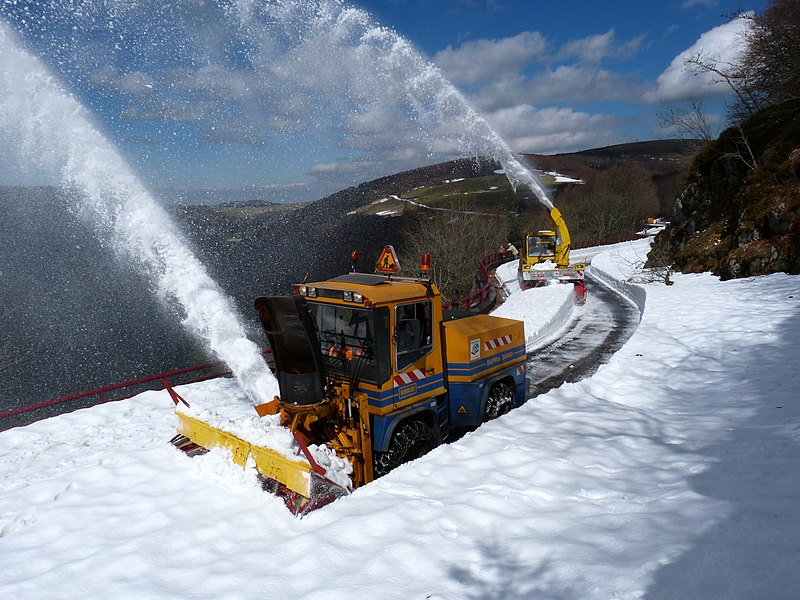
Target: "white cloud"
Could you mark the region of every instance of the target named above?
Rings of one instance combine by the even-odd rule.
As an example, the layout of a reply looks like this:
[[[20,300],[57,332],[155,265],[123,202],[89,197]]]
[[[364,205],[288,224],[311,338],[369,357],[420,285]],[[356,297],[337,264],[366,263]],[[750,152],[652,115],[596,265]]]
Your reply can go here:
[[[700,73],[686,65],[688,60],[699,56],[704,62],[717,64],[721,69],[735,64],[745,47],[745,34],[750,26],[750,20],[746,18],[738,18],[703,33],[693,45],[676,56],[666,70],[659,75],[655,89],[646,93],[643,98],[645,102],[652,103],[681,101],[693,98],[700,98],[729,93],[730,89],[726,83],[719,81],[719,77],[711,73]]]
[[[619,45],[612,30],[602,34],[571,41],[554,53],[547,54],[548,41],[539,33],[530,32],[499,40],[477,40],[455,49],[450,47],[436,55],[435,61],[451,82],[460,85],[470,102],[515,152],[555,153],[573,151],[627,140],[619,131],[622,122],[609,115],[578,111],[564,106],[607,101],[629,101],[642,95],[642,84],[620,72],[599,67],[598,63],[609,58],[623,59],[633,56],[640,48],[643,36]],[[396,169],[454,157],[463,154],[463,136],[449,129],[447,123],[398,123],[396,109],[384,101],[370,106],[364,105],[347,120],[347,135],[340,146],[372,152],[379,151],[383,161]],[[452,126],[463,130],[465,124],[453,118]],[[555,104],[561,107],[538,107],[543,104]],[[568,59],[572,64],[561,64]]]
[[[548,154],[575,151],[591,147],[608,145],[617,141],[612,132],[619,122],[616,118],[606,115],[575,111],[570,108],[547,108],[539,109],[529,104],[523,104],[505,109],[487,115],[487,120],[510,145],[515,152]]]
[[[171,98],[167,98],[154,102],[149,102],[143,105],[132,104],[124,108],[121,112],[121,118],[140,121],[150,121],[181,122],[186,123],[204,121],[208,118],[213,109],[212,105],[207,102],[189,102]]]
[[[523,103],[549,103],[578,105],[584,103],[623,100],[641,97],[642,89],[633,76],[598,66],[605,59],[622,60],[633,57],[640,49],[644,36],[640,36],[623,43],[617,43],[615,32],[611,29],[605,33],[569,41],[553,53],[547,53],[548,41],[539,32],[528,32],[500,40],[479,40],[465,44],[457,49],[450,47],[436,55],[435,62],[453,83],[461,86],[480,111],[493,111]]]
[[[556,67],[539,70],[530,77],[519,74],[510,74],[489,80],[486,85],[469,93],[469,98],[480,111],[494,111],[524,103],[541,104],[569,104],[574,106],[596,102],[613,101],[627,101],[642,96],[642,86],[631,78],[620,73],[589,65],[561,65]]]
[[[137,96],[143,96],[151,94],[154,88],[154,79],[145,73],[139,72],[132,72],[124,75],[116,81],[116,89],[122,93]]]
[[[537,32],[523,32],[512,37],[495,40],[482,39],[465,43],[457,49],[449,46],[434,57],[435,64],[444,71],[454,84],[474,84],[499,74],[519,71],[537,60],[544,58],[546,51],[547,43],[543,35]]]
[[[257,146],[264,146],[265,142],[261,134],[260,128],[255,124],[236,121],[223,121],[207,127],[203,133],[203,138],[207,141],[215,143],[226,144],[234,143],[239,144]]]
[[[636,89],[636,85],[622,74],[604,69],[594,67],[577,65],[577,66],[562,65],[553,70],[542,71],[533,79],[534,97],[537,102],[567,102],[574,104],[614,100],[629,100]]]
[[[561,60],[575,58],[584,63],[598,63],[607,58],[625,59],[633,56],[638,52],[644,37],[639,36],[621,45],[615,45],[615,31],[611,29],[605,33],[590,36],[580,39],[568,41],[559,51],[557,56]]]
[[[309,174],[313,176],[318,182],[337,182],[340,184],[344,184],[348,183],[353,184],[376,178],[387,174],[385,171],[386,167],[385,163],[378,163],[370,161],[357,161],[343,162],[316,163],[309,170]],[[414,165],[419,167],[419,162]]]
[[[324,174],[336,172],[342,170],[344,165],[337,163],[319,163],[311,166],[310,172],[316,174]]]
[[[114,66],[110,65],[106,65],[88,74],[87,79],[93,85],[113,90],[122,94],[136,96],[144,96],[152,94],[155,88],[155,82],[152,76],[142,71],[135,71],[120,75]]]
[[[207,96],[212,96],[229,101],[234,101],[249,97],[255,92],[260,90],[260,86],[252,71],[247,71],[227,68],[220,65],[210,64],[202,67],[195,71],[187,69],[175,70],[170,73],[173,79],[172,83],[174,91],[201,93]]]
[[[87,77],[89,82],[94,85],[110,87],[117,78],[118,74],[116,68],[111,65],[106,65],[91,72]]]

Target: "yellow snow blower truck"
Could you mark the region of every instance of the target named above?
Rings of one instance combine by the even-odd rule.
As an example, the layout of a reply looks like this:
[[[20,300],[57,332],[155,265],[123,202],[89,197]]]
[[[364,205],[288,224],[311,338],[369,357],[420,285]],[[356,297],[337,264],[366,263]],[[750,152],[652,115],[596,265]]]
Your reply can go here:
[[[216,446],[228,447],[241,465],[252,458],[266,488],[280,496],[295,514],[305,514],[431,450],[458,428],[475,427],[522,404],[527,396],[524,323],[520,321],[486,315],[451,318],[443,314],[441,293],[427,276],[431,255],[423,255],[421,279],[398,277],[399,265],[392,246],[385,247],[374,273],[355,272],[357,253],[353,253],[353,272],[328,280],[293,285],[293,295],[256,298],[254,304],[271,346],[281,396],[255,409],[263,419],[280,419],[280,425],[290,430],[296,442],[292,455],[265,447],[178,411],[178,434],[172,443],[190,453]],[[313,450],[323,446],[352,467],[344,484],[315,459]]]
[[[565,222],[559,210],[553,206],[548,215],[553,226],[552,230],[542,230],[526,236],[526,243],[520,258],[518,275],[521,289],[527,289],[547,285],[552,282],[571,283],[575,286],[576,295],[579,301],[585,300],[585,263],[570,264],[571,238]]]

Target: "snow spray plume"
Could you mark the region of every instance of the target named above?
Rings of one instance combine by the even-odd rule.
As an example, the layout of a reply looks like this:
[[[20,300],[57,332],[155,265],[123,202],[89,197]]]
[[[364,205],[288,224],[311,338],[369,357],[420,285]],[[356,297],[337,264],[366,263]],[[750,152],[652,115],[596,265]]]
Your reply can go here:
[[[99,235],[107,239],[122,253],[137,261],[154,283],[160,297],[167,302],[177,302],[182,309],[184,326],[206,342],[210,349],[231,368],[243,388],[255,402],[269,401],[277,390],[277,383],[267,368],[257,346],[249,340],[229,301],[186,245],[166,213],[154,200],[113,147],[94,126],[82,105],[58,85],[39,60],[20,48],[6,25],[0,21],[0,130],[6,132],[7,138],[15,140],[22,160],[33,163],[43,170],[59,177],[64,187],[74,189],[78,212],[90,217]]]
[[[390,156],[402,146],[404,133],[387,114],[392,111],[417,125],[415,136],[424,139],[428,146],[428,156],[443,155],[491,156],[501,163],[514,190],[520,185],[527,186],[548,210],[552,205],[542,184],[516,157],[507,144],[470,105],[439,69],[396,32],[376,24],[366,11],[348,6],[339,0],[232,0],[228,13],[236,19],[250,46],[250,61],[257,74],[294,97],[287,104],[304,105],[313,97],[315,110],[324,111],[326,104],[337,111],[353,110],[344,123],[349,135],[345,145],[357,148],[383,143],[384,154]]]

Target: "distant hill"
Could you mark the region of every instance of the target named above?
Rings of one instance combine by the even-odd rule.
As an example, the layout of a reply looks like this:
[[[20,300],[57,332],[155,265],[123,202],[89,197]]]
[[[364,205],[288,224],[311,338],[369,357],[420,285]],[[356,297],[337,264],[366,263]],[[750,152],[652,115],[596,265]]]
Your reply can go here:
[[[684,159],[686,153],[696,151],[703,144],[698,140],[674,139],[662,139],[637,142],[632,142],[583,150],[575,152],[549,155],[525,154],[523,156],[546,160],[551,159],[557,160],[567,157],[577,158],[588,157],[594,157],[589,161],[599,165],[609,161],[634,160],[639,161],[671,161]]]
[[[650,173],[658,194],[661,215],[669,214],[675,198],[682,188],[691,160],[702,145],[700,140],[666,139],[627,143],[585,150],[576,152],[550,155],[526,154],[522,156],[528,165],[544,171],[554,171],[580,179],[590,179],[592,175],[623,163],[633,163]]]
[[[472,178],[492,173],[497,167],[495,163],[462,159],[395,174],[346,189],[314,202],[287,207],[283,205],[251,206],[243,203],[221,206],[177,206],[169,209],[187,233],[200,257],[212,273],[238,302],[243,312],[251,312],[250,302],[259,294],[286,292],[291,284],[306,276],[312,279],[326,278],[350,269],[350,250],[358,250],[366,262],[362,267],[368,269],[386,244],[402,245],[405,228],[411,224],[409,217],[388,218],[361,209],[386,196],[447,179]]]
[[[258,294],[287,290],[290,284],[306,275],[312,279],[323,278],[350,269],[349,251],[356,248],[367,263],[375,259],[386,243],[402,248],[406,230],[415,224],[417,214],[426,207],[452,209],[467,206],[472,210],[491,212],[521,210],[541,211],[541,206],[531,201],[521,207],[520,197],[528,194],[525,189],[515,194],[505,177],[497,172],[501,165],[491,160],[460,159],[398,173],[348,188],[311,203],[287,206],[274,204],[235,202],[216,206],[184,205],[169,209],[182,225],[206,265],[239,302],[243,311],[249,311],[249,301]],[[647,172],[666,189],[679,189],[689,165],[687,153],[696,149],[697,143],[678,140],[662,140],[619,145],[553,156],[525,155],[524,159],[544,171],[554,171],[579,179],[626,161],[633,161],[646,165]],[[676,195],[664,190],[664,204],[671,207]],[[545,176],[557,197],[557,185]]]

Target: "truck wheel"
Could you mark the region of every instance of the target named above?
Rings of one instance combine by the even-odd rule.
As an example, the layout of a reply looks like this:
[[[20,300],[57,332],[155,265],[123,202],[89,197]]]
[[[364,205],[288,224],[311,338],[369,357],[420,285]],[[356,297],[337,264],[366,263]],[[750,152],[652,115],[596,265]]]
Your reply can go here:
[[[484,422],[494,419],[509,412],[514,406],[514,386],[508,381],[494,383],[490,391],[487,399],[484,417]]]
[[[399,466],[422,456],[431,450],[437,445],[435,436],[428,425],[418,420],[404,422],[395,430],[387,451],[375,453],[375,476],[380,477]]]

